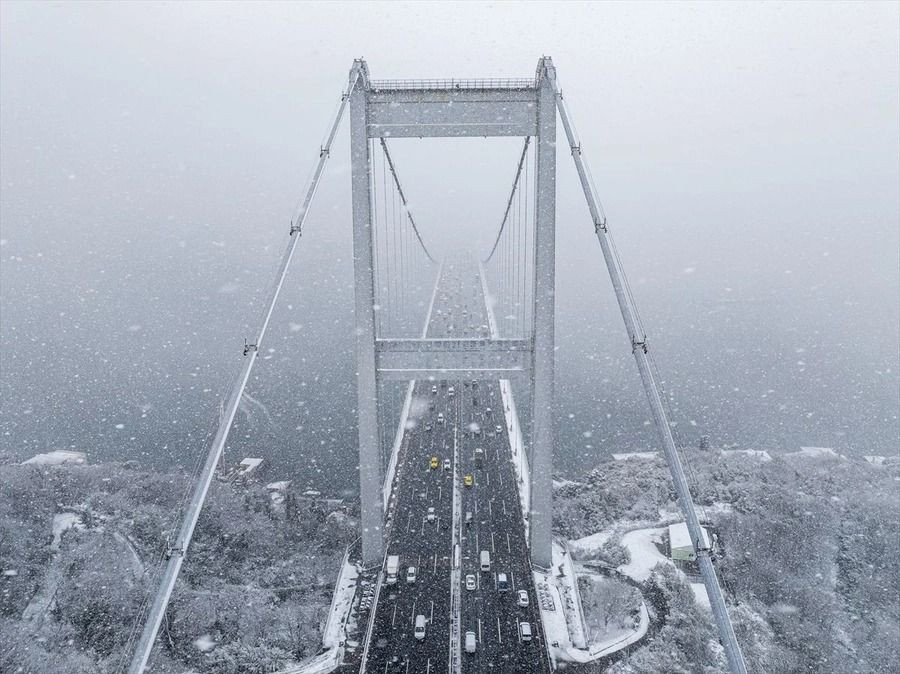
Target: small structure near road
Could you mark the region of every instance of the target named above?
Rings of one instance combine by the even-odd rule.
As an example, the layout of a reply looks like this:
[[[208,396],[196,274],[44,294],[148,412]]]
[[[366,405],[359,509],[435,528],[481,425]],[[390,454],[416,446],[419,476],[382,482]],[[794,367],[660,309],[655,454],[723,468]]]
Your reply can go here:
[[[673,561],[692,562],[696,560],[696,558],[686,523],[680,522],[668,525],[668,530],[670,545],[670,556]],[[707,529],[701,526],[701,532],[703,539],[704,546],[709,547],[710,541]]]

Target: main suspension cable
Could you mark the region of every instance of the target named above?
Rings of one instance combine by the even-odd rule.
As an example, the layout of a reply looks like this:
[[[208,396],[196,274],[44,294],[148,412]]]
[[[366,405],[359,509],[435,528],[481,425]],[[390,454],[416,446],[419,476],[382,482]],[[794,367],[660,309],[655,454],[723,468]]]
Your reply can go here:
[[[404,207],[409,217],[410,223],[418,241],[427,257],[432,263],[436,263],[435,259],[428,250],[421,236],[414,219],[404,192],[403,192],[396,169],[383,136],[380,140],[383,151]]]
[[[522,154],[519,161],[513,185],[499,230],[491,251],[483,261],[484,265],[490,261],[495,252],[501,237],[503,233],[518,186],[520,176],[521,176],[529,145],[532,137],[528,136],[525,139]]]

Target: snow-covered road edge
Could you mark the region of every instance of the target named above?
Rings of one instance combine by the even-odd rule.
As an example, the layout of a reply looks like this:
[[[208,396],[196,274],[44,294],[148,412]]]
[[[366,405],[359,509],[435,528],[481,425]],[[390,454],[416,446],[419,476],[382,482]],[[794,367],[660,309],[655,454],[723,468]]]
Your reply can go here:
[[[518,482],[518,489],[524,521],[526,539],[529,534],[529,521],[527,515],[530,511],[530,471],[521,428],[509,380],[501,379],[500,384],[501,397],[506,426],[509,434],[512,456]],[[479,277],[481,282],[486,313],[491,337],[495,339],[500,337],[492,307],[489,300],[490,296],[487,285],[486,274],[483,264],[479,260]]]

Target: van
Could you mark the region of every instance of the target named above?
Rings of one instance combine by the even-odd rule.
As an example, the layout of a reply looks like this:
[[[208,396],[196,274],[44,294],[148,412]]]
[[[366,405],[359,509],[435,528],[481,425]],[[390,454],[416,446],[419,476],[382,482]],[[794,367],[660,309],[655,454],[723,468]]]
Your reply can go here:
[[[476,634],[472,631],[467,631],[465,634],[465,652],[471,654],[476,652]]]
[[[416,615],[415,622],[414,635],[417,640],[425,640],[425,633],[426,619],[423,614]],[[529,641],[530,639],[530,630],[529,632]]]
[[[480,554],[480,568],[482,572],[488,572],[491,570],[490,555],[487,550],[482,550]]]
[[[532,634],[530,624],[529,622],[522,622],[519,624],[520,632],[520,638],[522,642],[530,642],[532,638]]]
[[[497,581],[498,591],[503,592],[507,591],[509,588],[509,583],[508,578],[506,573],[500,572],[497,577]]]

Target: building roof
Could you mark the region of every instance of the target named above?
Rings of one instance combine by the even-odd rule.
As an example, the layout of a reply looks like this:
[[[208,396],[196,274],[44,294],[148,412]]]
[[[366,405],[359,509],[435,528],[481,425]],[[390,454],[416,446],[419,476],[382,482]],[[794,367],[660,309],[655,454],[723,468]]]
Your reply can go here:
[[[670,546],[672,549],[681,548],[692,549],[692,545],[687,526],[685,522],[681,522],[669,525],[668,530],[669,530]],[[709,540],[708,533],[703,526],[701,529],[705,547],[709,547]]]

